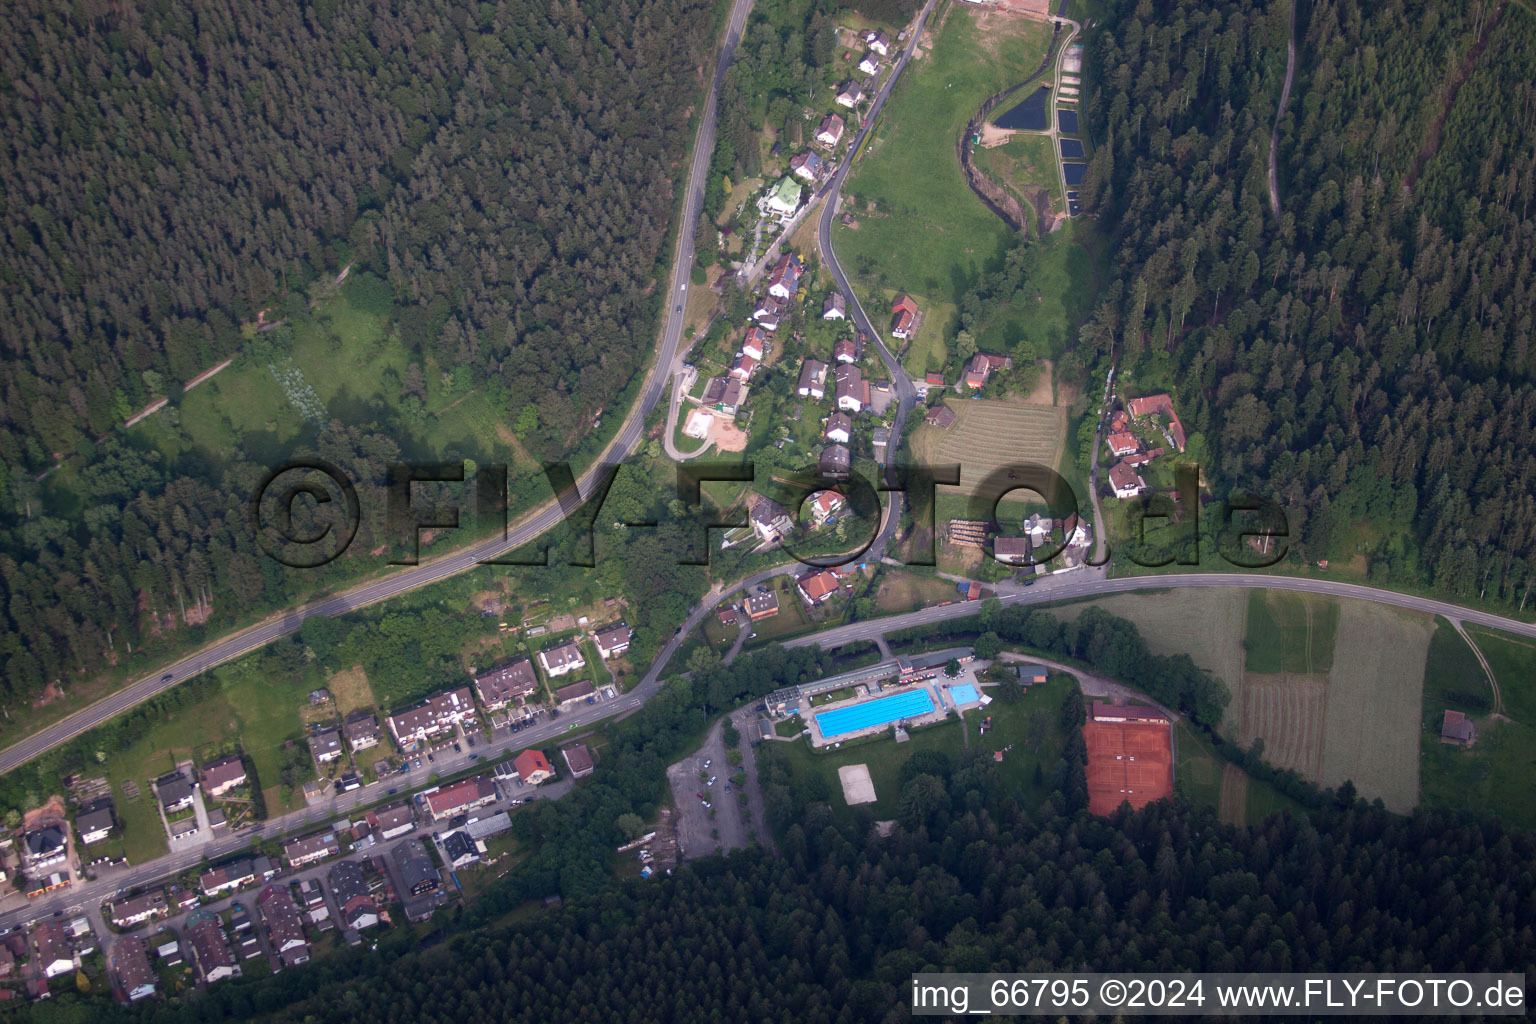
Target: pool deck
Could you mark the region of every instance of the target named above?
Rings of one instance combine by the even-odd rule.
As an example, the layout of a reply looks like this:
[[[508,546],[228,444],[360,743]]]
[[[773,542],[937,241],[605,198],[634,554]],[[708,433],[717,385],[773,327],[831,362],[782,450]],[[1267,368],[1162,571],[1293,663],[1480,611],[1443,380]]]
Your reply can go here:
[[[894,723],[889,722],[866,728],[838,734],[830,738],[822,735],[816,716],[836,709],[887,697],[895,693],[915,689],[921,689],[927,692],[934,705],[933,710],[918,717],[901,719],[906,726],[919,726],[941,721],[948,716],[950,702],[947,698],[942,701],[933,681],[908,687],[886,687],[884,692],[877,696],[858,697],[817,707],[802,714],[802,719],[808,723],[812,748],[824,747],[858,738],[889,733]]]

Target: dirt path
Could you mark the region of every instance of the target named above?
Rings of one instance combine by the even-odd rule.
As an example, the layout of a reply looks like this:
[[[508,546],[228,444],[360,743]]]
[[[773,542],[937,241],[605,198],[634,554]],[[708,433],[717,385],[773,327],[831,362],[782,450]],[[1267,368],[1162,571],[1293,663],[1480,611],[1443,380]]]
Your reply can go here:
[[[1493,695],[1493,705],[1492,710],[1494,714],[1502,714],[1504,710],[1501,693],[1495,676],[1483,653],[1464,628],[1462,622],[1458,619],[1451,619],[1453,626],[1473,651],[1484,671]]]
[[[1287,70],[1271,136],[1268,165],[1268,185],[1272,212],[1278,221],[1281,213],[1278,186],[1277,152],[1278,148],[1278,132],[1290,95],[1293,83],[1296,59],[1296,8],[1298,0],[1292,0],[1290,11]]]
[[[1218,817],[1225,823],[1242,826],[1246,823],[1246,801],[1248,777],[1241,769],[1230,763],[1223,765],[1218,812]]]
[[[1464,57],[1446,88],[1445,99],[1440,111],[1427,128],[1424,141],[1416,155],[1413,165],[1405,181],[1406,188],[1412,191],[1425,166],[1438,150],[1441,140],[1445,120],[1472,68],[1480,56],[1492,32],[1502,19],[1505,5],[1502,1],[1493,11],[1482,28],[1477,39]]]

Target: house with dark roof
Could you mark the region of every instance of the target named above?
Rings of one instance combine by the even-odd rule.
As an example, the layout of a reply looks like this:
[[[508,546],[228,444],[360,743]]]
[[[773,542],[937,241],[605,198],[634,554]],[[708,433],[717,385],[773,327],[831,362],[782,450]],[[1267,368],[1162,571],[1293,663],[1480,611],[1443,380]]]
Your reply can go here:
[[[444,837],[441,843],[445,858],[452,869],[456,870],[479,859],[479,851],[473,840],[463,831],[455,831]]]
[[[764,543],[770,543],[781,539],[793,531],[794,524],[787,511],[782,505],[767,498],[760,497],[749,513],[749,521],[754,531]]]
[[[309,958],[309,949],[298,908],[294,902],[290,887],[285,884],[273,884],[263,889],[257,897],[257,906],[266,925],[270,947],[280,958],[284,966],[293,966],[307,962]]]
[[[284,858],[291,870],[334,856],[340,852],[339,840],[334,832],[328,829],[322,832],[290,841],[283,846]]]
[[[1133,497],[1141,493],[1145,488],[1145,482],[1134,469],[1121,461],[1112,466],[1109,472],[1109,481],[1114,494],[1119,498],[1126,498]]]
[[[819,360],[808,358],[803,361],[797,385],[797,394],[803,397],[810,397],[814,399],[820,399],[824,397],[825,391],[824,384],[828,369],[828,364]]]
[[[363,817],[373,831],[382,840],[389,840],[412,831],[415,827],[415,816],[408,803],[399,803],[367,812]]]
[[[582,680],[554,690],[554,697],[557,704],[562,705],[573,703],[584,700],[595,693],[595,687],[591,680]]]
[[[561,748],[561,753],[573,778],[581,778],[591,774],[594,769],[594,763],[589,750],[585,744],[576,743]]]
[[[414,840],[398,844],[390,853],[403,894],[418,897],[437,891],[441,883],[441,876],[420,843]]]
[[[67,835],[62,824],[50,823],[24,833],[23,844],[27,866],[33,871],[59,864],[66,859],[68,850]]]
[[[213,797],[221,796],[231,789],[245,784],[247,780],[247,773],[240,754],[231,754],[219,758],[204,765],[201,770],[201,784],[204,792]]]
[[[725,385],[717,407],[720,411],[730,414],[735,414],[744,404],[749,393],[750,387],[744,380],[730,379]]]
[[[495,711],[506,707],[514,700],[530,696],[538,690],[539,682],[531,659],[521,658],[508,664],[481,674],[475,678],[474,686],[482,705],[489,711]]]
[[[889,55],[890,39],[887,34],[880,30],[867,30],[864,35],[864,40],[870,51],[883,57]]]
[[[924,423],[948,430],[953,426],[957,418],[953,410],[946,405],[941,403],[929,408],[924,418]]]
[[[74,954],[62,923],[55,919],[47,919],[37,924],[32,935],[33,951],[31,959],[32,966],[41,971],[46,978],[53,978],[75,969]]]
[[[196,910],[189,916],[183,930],[197,979],[206,985],[228,978],[241,976],[241,971],[218,916],[209,910]]]
[[[1451,710],[1445,710],[1443,719],[1441,737],[1442,742],[1465,746],[1469,746],[1475,741],[1475,731],[1473,723],[1462,712]]]
[[[1044,684],[1047,680],[1048,675],[1047,670],[1044,666],[1036,664],[1019,664],[1017,667],[1019,682],[1024,685],[1033,685]]]
[[[726,388],[726,379],[722,377],[712,377],[707,382],[701,397],[702,404],[706,406],[715,404],[719,402]]]
[[[522,782],[527,785],[537,785],[552,777],[554,773],[549,761],[539,749],[530,748],[520,753],[512,762]]]
[[[556,678],[585,667],[586,663],[581,653],[579,644],[574,640],[567,640],[541,650],[538,657],[541,666],[549,677]]]
[[[354,861],[342,861],[333,866],[329,874],[329,884],[344,926],[357,931],[379,924],[379,909],[374,900],[362,868]]]
[[[818,461],[818,471],[821,477],[831,480],[842,480],[849,477],[851,470],[851,453],[847,445],[834,443],[824,446]]]
[[[143,942],[136,936],[128,935],[119,938],[111,947],[110,962],[119,986],[130,1002],[135,1001],[154,995],[156,990],[156,976],[150,965]]]
[[[633,630],[625,623],[621,622],[596,631],[593,635],[600,657],[605,660],[622,655],[626,652],[633,638]]]
[[[755,621],[776,616],[780,610],[777,594],[772,591],[765,591],[762,593],[754,594],[749,597],[747,603],[747,612],[750,619]]]
[[[114,807],[110,798],[102,797],[84,804],[76,815],[75,830],[82,842],[88,845],[107,839],[115,826]]]
[[[342,726],[342,732],[350,749],[354,752],[376,746],[379,741],[379,725],[377,717],[372,711],[358,710],[347,715]]]
[[[134,897],[112,902],[108,908],[111,923],[121,929],[128,929],[158,917],[164,918],[168,912],[166,894],[162,888]]]
[[[314,757],[317,762],[326,763],[337,760],[342,756],[343,750],[340,732],[335,729],[327,729],[312,734],[309,739],[309,744]]]
[[[193,793],[197,785],[179,770],[163,776],[156,780],[154,788],[157,794],[163,811],[170,814],[193,805]]]
[[[826,320],[842,320],[846,318],[846,299],[840,291],[834,290],[825,298],[822,310],[822,318]]]
[[[851,80],[841,86],[835,97],[836,104],[849,109],[855,108],[863,99],[863,89],[859,82]]]
[[[1029,562],[1030,546],[1028,538],[1022,537],[1008,537],[1000,536],[993,539],[993,549],[994,557],[999,561],[1011,564],[1025,564]]]
[[[842,364],[835,369],[835,391],[837,408],[844,411],[853,412],[860,412],[868,402],[868,391],[860,370],[856,365]]]
[[[828,441],[841,444],[847,444],[851,438],[852,420],[848,413],[842,411],[838,411],[829,416],[824,435]]]

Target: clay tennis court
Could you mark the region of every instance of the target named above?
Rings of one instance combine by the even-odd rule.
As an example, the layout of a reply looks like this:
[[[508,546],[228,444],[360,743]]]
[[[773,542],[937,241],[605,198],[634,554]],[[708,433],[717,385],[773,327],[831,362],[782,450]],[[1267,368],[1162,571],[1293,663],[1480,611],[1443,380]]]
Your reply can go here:
[[[1088,754],[1086,770],[1090,812],[1107,816],[1126,801],[1137,810],[1156,800],[1171,796],[1173,789],[1170,725],[1161,724],[1098,722],[1090,721],[1084,725],[1084,737]]]

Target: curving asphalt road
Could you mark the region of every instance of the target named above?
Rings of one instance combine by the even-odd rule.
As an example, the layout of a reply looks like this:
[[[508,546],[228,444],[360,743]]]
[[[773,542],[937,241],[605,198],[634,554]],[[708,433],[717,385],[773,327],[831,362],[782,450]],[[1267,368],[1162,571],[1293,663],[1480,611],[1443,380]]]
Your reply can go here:
[[[501,539],[487,541],[441,559],[397,572],[324,600],[294,610],[211,645],[38,732],[0,752],[1,774],[193,676],[298,630],[303,620],[313,615],[334,616],[452,576],[528,543],[553,527],[579,505],[569,497],[545,503]],[[716,71],[700,121],[686,190],[672,271],[673,292],[662,342],[646,381],[641,401],[631,410],[617,436],[594,465],[575,482],[581,498],[591,495],[595,481],[638,447],[646,418],[665,393],[675,367],[684,327],[685,298],[694,251],[693,240],[714,144],[719,91],[754,0],[734,0]]]

